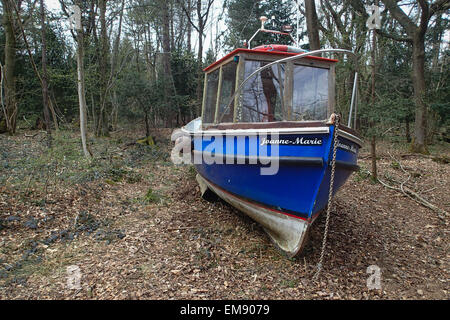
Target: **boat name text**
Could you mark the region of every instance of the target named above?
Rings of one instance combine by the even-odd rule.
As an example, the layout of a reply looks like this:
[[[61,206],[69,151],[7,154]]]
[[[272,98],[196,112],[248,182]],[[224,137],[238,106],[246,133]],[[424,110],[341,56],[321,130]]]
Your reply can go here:
[[[354,145],[350,145],[340,142],[338,142],[338,148],[344,149],[345,150],[356,154],[357,152],[357,150],[355,146]]]
[[[269,139],[265,137],[263,137],[260,145],[303,145],[318,146],[323,144],[323,139],[321,138],[310,138],[298,137],[294,139]]]

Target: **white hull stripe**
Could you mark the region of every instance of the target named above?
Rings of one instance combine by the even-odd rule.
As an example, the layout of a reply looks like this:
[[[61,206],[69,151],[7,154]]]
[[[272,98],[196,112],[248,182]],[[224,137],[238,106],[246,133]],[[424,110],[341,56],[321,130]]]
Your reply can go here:
[[[329,134],[329,127],[305,127],[303,128],[276,128],[254,129],[237,129],[215,130],[200,130],[195,132],[194,135],[213,136],[219,135],[234,136],[257,135],[266,134],[264,135],[273,134]],[[362,148],[362,140],[354,135],[342,130],[338,130],[338,136],[342,137],[351,141],[357,144]],[[182,128],[182,132],[183,131],[189,134],[194,133]]]
[[[329,133],[329,127],[305,127],[303,128],[273,128],[251,129],[237,129],[215,130],[200,130],[195,132],[195,134],[202,135],[229,135],[233,136],[240,135],[247,135],[270,134],[275,134],[279,133],[284,134],[324,134]],[[191,134],[193,133],[183,129],[186,132]]]

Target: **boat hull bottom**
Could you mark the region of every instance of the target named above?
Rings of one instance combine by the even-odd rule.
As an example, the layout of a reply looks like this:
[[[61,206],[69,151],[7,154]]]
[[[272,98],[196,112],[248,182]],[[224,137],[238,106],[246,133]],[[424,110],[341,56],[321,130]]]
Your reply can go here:
[[[221,198],[232,206],[245,213],[251,218],[260,224],[264,229],[271,239],[281,251],[289,257],[293,257],[301,253],[307,240],[307,236],[310,225],[308,221],[286,215],[239,198],[214,185],[205,179],[198,173],[196,179],[203,194],[207,193],[206,188],[210,189]]]

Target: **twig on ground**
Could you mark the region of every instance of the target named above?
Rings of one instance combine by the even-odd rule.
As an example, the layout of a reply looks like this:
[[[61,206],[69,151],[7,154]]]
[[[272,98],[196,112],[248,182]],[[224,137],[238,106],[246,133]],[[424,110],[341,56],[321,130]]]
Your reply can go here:
[[[436,212],[441,220],[445,220],[445,217],[448,216],[448,213],[442,209],[432,204],[426,200],[421,197],[420,195],[406,187],[403,188],[403,189],[392,186],[389,185],[384,182],[378,178],[378,181],[384,186],[388,188],[393,190],[400,191],[413,200],[426,207]]]
[[[42,130],[34,134],[24,134],[24,136],[29,138],[33,138],[41,133],[46,133],[46,131],[42,131]]]
[[[197,228],[199,227],[194,227],[190,226],[192,227],[180,227],[168,228],[165,230],[170,231],[176,231],[180,230],[193,229]]]
[[[434,190],[438,188],[437,187],[433,187],[433,188],[423,191],[422,193],[426,193]]]
[[[389,154],[399,165],[403,172],[408,173],[408,178],[400,184],[400,188],[393,186],[389,185],[378,178],[377,179],[382,185],[390,189],[401,192],[408,197],[422,205],[436,212],[441,220],[445,221],[445,217],[449,215],[445,210],[441,209],[433,204],[426,200],[417,193],[405,186],[404,185],[411,177],[407,171],[403,167],[400,162],[395,159],[391,154]]]
[[[412,157],[420,157],[430,159],[433,157],[429,155],[426,155],[418,153],[414,153],[412,154],[404,154],[400,155],[401,158]]]

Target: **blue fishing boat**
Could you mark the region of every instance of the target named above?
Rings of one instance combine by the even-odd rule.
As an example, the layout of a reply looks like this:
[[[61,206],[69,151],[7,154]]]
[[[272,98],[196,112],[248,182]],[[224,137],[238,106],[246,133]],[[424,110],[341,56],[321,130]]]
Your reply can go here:
[[[186,147],[185,152],[195,166],[202,195],[206,197],[213,193],[260,223],[277,246],[290,257],[302,252],[311,225],[328,204],[329,195],[336,193],[353,172],[358,169],[357,158],[362,142],[356,131],[351,128],[351,117],[355,113],[357,73],[355,74],[353,93],[347,125],[344,125],[342,117],[335,113],[335,66],[338,60],[317,56],[326,53],[343,53],[353,57],[353,52],[341,49],[327,49],[308,52],[293,46],[271,44],[253,48],[238,48],[204,69],[205,74],[202,116],[180,129],[183,137],[176,140],[180,149]],[[269,32],[290,35],[283,32],[264,29],[264,22],[258,32]],[[330,190],[330,179],[333,183]]]

